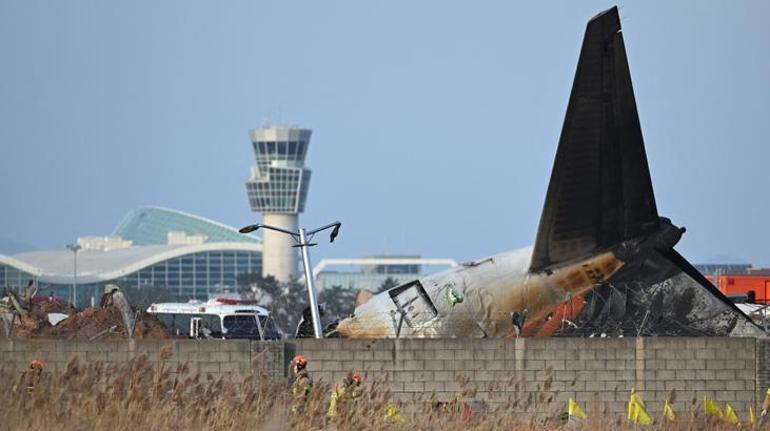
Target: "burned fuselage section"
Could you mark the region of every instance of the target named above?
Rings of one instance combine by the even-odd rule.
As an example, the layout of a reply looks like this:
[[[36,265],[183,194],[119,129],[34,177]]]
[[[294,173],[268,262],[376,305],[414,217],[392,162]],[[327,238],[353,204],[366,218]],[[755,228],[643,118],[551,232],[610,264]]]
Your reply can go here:
[[[513,313],[538,319],[545,316],[568,297],[588,292],[596,283],[606,279],[623,265],[608,252],[589,261],[559,269],[550,274],[534,275],[527,272],[529,256],[533,248],[529,247],[488,258],[474,266],[464,266],[408,283],[377,295],[356,309],[353,316],[340,322],[336,329],[343,337],[362,338],[405,337],[503,337],[513,334],[514,329],[511,317]]]
[[[654,336],[761,336],[765,334],[700,275],[681,268],[679,264],[686,263],[676,252],[672,254],[653,250],[627,264],[607,281],[599,284],[584,294],[564,302],[549,313],[544,320],[529,322],[522,334],[526,336],[568,336],[591,337]]]
[[[522,316],[520,325],[543,318],[567,299],[585,294],[597,284],[609,279],[624,264],[610,252],[543,274],[532,274],[527,271],[532,248],[529,247],[484,259],[477,264],[470,264],[405,284],[378,295],[356,309],[353,316],[340,322],[336,330],[344,337],[365,338],[398,337],[503,337],[516,333],[512,316]]]
[[[462,337],[536,337],[559,336],[589,337],[648,336],[757,336],[765,334],[693,269],[674,251],[664,252],[645,246],[623,244],[621,248],[541,273],[528,273],[531,247],[506,253],[485,259],[478,264],[464,266],[408,283],[377,295],[356,309],[354,315],[340,322],[336,330],[342,337],[359,338]],[[629,248],[637,249],[630,255]]]

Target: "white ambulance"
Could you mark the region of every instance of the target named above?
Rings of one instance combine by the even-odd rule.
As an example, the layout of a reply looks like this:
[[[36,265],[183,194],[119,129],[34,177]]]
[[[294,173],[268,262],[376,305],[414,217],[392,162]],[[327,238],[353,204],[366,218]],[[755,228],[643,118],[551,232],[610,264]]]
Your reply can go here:
[[[156,316],[179,335],[189,327],[189,337],[197,339],[247,339],[260,340],[281,339],[268,310],[256,304],[256,301],[226,298],[214,298],[204,302],[194,300],[186,303],[156,303],[149,306],[147,312]]]

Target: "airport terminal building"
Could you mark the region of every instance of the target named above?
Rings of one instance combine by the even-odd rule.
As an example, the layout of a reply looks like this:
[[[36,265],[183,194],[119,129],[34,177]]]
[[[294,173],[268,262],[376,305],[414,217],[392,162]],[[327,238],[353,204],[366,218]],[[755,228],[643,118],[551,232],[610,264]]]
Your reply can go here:
[[[110,236],[78,238],[76,253],[67,248],[21,253],[9,256],[0,254],[0,285],[20,290],[32,279],[37,285],[40,295],[52,295],[73,300],[72,286],[77,283],[77,306],[89,306],[92,297],[98,303],[106,284],[114,283],[123,288],[150,289],[166,289],[166,300],[186,301],[192,299],[205,300],[218,294],[235,292],[238,286],[238,277],[243,274],[263,274],[263,243],[259,237],[239,233],[235,228],[201,217],[172,209],[153,207],[142,207],[129,211]],[[449,259],[429,259],[414,255],[381,255],[358,258],[330,258],[318,260],[312,272],[319,290],[335,287],[358,290],[365,289],[375,291],[388,279],[399,284],[414,280],[436,270],[456,266],[456,261]]]
[[[124,288],[166,288],[175,299],[206,299],[212,294],[235,291],[239,274],[262,272],[262,245],[259,238],[238,233],[236,229],[207,219],[182,212],[164,208],[147,207],[131,211],[118,226],[113,235],[106,237],[86,237],[78,239],[79,250],[74,252],[64,247],[60,250],[36,251],[8,256],[0,255],[0,282],[5,286],[21,289],[30,279],[36,282],[42,294],[71,298],[72,286],[77,282],[77,305],[89,305],[92,296],[98,301],[106,284],[115,283]]]

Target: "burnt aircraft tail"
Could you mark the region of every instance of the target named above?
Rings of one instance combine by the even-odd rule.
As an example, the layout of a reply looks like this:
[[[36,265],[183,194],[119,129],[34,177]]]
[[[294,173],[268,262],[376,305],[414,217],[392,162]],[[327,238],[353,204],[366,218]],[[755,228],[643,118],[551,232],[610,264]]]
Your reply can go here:
[[[658,215],[637,111],[617,8],[613,7],[591,19],[587,26],[529,269],[537,272],[564,265],[612,249],[624,262],[624,266],[585,296],[585,306],[575,318],[577,330],[567,328],[570,335],[602,333],[612,330],[621,334],[656,335],[759,335],[764,333],[673,248],[684,231]]]
[[[359,338],[404,337],[575,336],[764,336],[764,332],[712,285],[673,248],[685,231],[657,213],[617,8],[612,8],[591,19],[587,26],[534,248],[512,251],[421,278],[386,291],[357,306],[353,315],[341,321],[335,330],[342,336]]]
[[[613,7],[591,19],[587,26],[551,177],[535,243],[530,269],[534,272],[587,256],[620,242],[659,230],[659,222],[630,75],[617,8]]]

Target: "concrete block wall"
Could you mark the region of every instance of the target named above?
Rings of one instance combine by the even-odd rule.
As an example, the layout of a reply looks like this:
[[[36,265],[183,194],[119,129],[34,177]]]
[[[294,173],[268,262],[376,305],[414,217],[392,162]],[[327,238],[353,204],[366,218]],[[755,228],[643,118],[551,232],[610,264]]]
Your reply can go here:
[[[86,342],[62,340],[1,340],[0,345],[0,367],[24,372],[32,359],[39,359],[43,361],[47,370],[63,372],[70,361],[76,358],[82,362],[102,362],[108,364],[119,364],[145,354],[150,361],[162,364],[168,369],[174,370],[181,365],[185,365],[191,374],[201,373],[228,379],[239,379],[260,369],[272,376],[283,378],[284,344],[279,342],[264,342],[256,343],[246,340],[231,340],[225,342],[205,340],[137,340]]]
[[[770,389],[770,340],[766,339],[757,339],[756,346],[756,359],[755,363],[756,383],[756,399],[760,403],[765,399],[766,394]]]
[[[704,396],[731,404],[735,410],[743,414],[747,412],[750,405],[755,406],[763,400],[756,397],[758,382],[756,378],[756,352],[758,340],[746,338],[660,338],[656,339],[643,339],[644,368],[641,380],[644,384],[643,388],[649,399],[656,401],[658,410],[662,407],[662,402],[671,390],[675,390],[677,402],[683,407],[691,405],[693,401],[702,402]]]
[[[471,339],[347,340],[292,340],[293,349],[310,359],[310,370],[316,379],[338,381],[351,369],[367,373],[369,379],[385,380],[389,389],[404,401],[425,399],[427,393],[439,400],[462,397],[462,389],[473,389],[472,399],[493,408],[519,402],[517,408],[526,408],[526,399],[550,399],[552,403],[537,403],[541,409],[561,408],[570,397],[599,411],[624,412],[631,388],[641,393],[651,412],[661,412],[664,400],[673,395],[675,409],[686,411],[702,402],[704,396],[723,402],[729,402],[740,415],[763,399],[757,395],[758,387],[766,388],[770,377],[770,347],[763,363],[757,365],[755,356],[758,340],[735,338],[611,338],[599,339],[530,338],[514,340]],[[758,381],[758,369],[764,378]]]
[[[401,401],[446,401],[457,397],[491,409],[501,407],[525,411],[534,409],[526,400],[541,400],[536,405],[539,410],[556,411],[563,409],[567,399],[572,396],[588,410],[624,413],[631,388],[641,393],[651,412],[660,412],[665,399],[675,392],[674,409],[680,413],[699,406],[705,395],[722,403],[729,402],[740,415],[744,415],[750,406],[760,404],[770,383],[770,341],[746,338],[610,338],[601,339],[530,338],[526,339],[487,339],[291,340],[274,342],[169,340],[139,340],[100,342],[76,342],[61,340],[0,340],[0,366],[23,372],[32,358],[43,359],[48,369],[63,370],[71,358],[119,364],[144,353],[153,361],[170,353],[166,367],[187,363],[191,372],[225,377],[236,381],[258,370],[277,378],[286,378],[290,359],[299,352],[310,360],[309,370],[316,381],[337,382],[350,370],[366,373],[369,382],[380,381]]]

